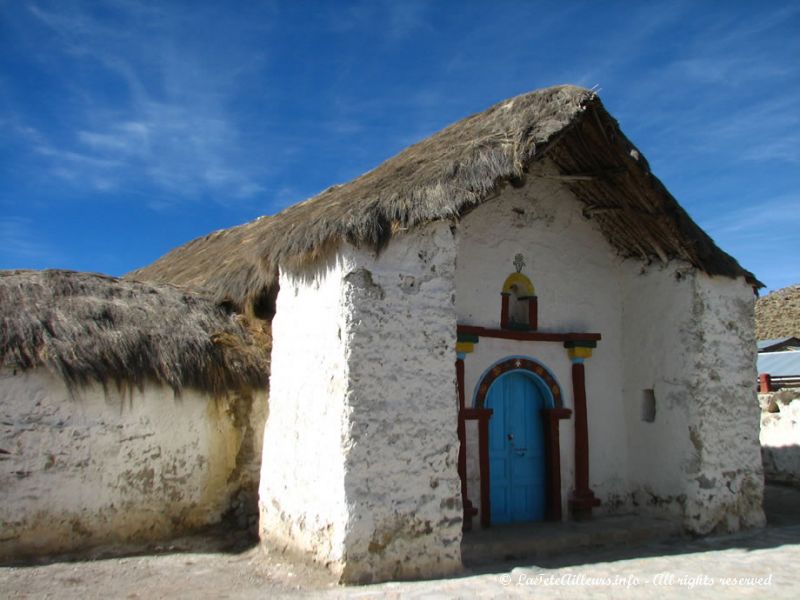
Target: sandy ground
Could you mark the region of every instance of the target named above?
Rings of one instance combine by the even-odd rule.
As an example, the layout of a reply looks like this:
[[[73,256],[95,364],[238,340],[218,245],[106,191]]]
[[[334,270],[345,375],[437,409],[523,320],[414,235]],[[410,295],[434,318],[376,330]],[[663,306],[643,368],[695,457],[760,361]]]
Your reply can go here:
[[[800,560],[800,490],[783,486],[769,486],[766,505],[769,524],[768,528],[709,538],[656,541],[636,547],[611,547],[570,553],[532,564],[524,562],[494,564],[450,579],[344,588],[337,586],[329,573],[320,567],[268,551],[233,531],[212,530],[159,545],[98,548],[88,554],[64,556],[24,564],[0,566],[0,598],[142,598],[248,598],[322,597],[337,598],[497,598],[523,597],[566,598],[638,598],[651,596],[684,600],[688,594],[695,598],[785,598],[794,600],[800,596],[800,572],[795,568]],[[614,589],[574,583],[576,578],[608,577],[622,583]],[[767,584],[723,585],[723,580],[737,577],[770,578]],[[714,583],[700,588],[701,577]],[[560,584],[546,584],[547,578]],[[670,575],[675,581],[665,583]]]
[[[0,567],[0,598],[51,598],[61,600],[71,598],[127,598],[131,599],[176,598],[276,598],[313,590],[319,591],[336,587],[336,582],[329,572],[323,568],[260,546],[243,532],[213,528],[194,535],[154,544],[100,547],[84,554],[70,554]]]

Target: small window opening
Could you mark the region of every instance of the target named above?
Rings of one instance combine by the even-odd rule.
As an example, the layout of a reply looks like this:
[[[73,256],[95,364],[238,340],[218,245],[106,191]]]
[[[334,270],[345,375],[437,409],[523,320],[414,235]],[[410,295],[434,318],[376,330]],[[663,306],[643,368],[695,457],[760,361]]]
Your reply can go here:
[[[501,329],[536,330],[538,326],[537,301],[534,288],[532,282],[518,270],[507,277],[503,285],[501,295]],[[516,255],[515,266],[521,267],[524,263],[520,255]]]
[[[641,421],[651,423],[655,421],[656,411],[656,399],[653,389],[644,389],[642,394],[641,413]]]
[[[511,293],[509,297],[509,327],[516,329],[529,329],[529,313],[528,298],[520,298],[520,292],[519,288],[516,284],[511,287]]]

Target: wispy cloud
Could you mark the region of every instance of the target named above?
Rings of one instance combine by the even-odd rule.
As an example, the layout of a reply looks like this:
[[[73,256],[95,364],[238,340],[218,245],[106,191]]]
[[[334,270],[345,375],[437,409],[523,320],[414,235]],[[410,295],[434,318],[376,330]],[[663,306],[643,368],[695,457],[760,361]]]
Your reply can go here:
[[[26,125],[17,131],[35,153],[47,160],[49,173],[77,187],[84,186],[95,191],[153,187],[179,201],[196,196],[211,196],[222,202],[250,198],[264,192],[259,166],[248,156],[242,136],[242,124],[229,106],[247,58],[226,55],[224,49],[206,48],[204,52],[182,47],[176,40],[175,29],[188,26],[182,15],[119,0],[110,5],[118,21],[138,23],[137,35],[100,19],[82,1],[45,9],[36,3],[29,6],[30,16],[51,33],[52,45],[41,58],[49,64],[61,60],[67,80],[74,76],[76,83],[66,83],[67,92],[57,134]]]
[[[430,8],[430,4],[421,0],[361,0],[353,3],[332,5],[329,10],[323,11],[325,26],[330,30],[337,33],[348,33],[360,29],[368,29],[372,30],[379,26],[385,40],[394,41],[401,40],[420,30],[432,30],[432,26],[427,17]]]
[[[766,98],[752,101],[741,106],[732,105],[731,110],[701,130],[700,136],[706,148],[715,149],[724,148],[739,160],[748,161],[760,161],[779,160],[796,164],[800,163],[800,117],[795,108],[796,102],[794,98],[784,96],[776,98]],[[737,147],[740,140],[749,140],[747,147]]]
[[[734,207],[717,216],[714,223],[709,227],[709,232],[713,235],[739,235],[748,232],[761,237],[768,236],[773,230],[791,227],[796,231],[800,224],[800,191],[793,194],[788,194],[773,198],[762,199],[758,202],[739,207]]]
[[[24,2],[0,2],[2,68],[0,83],[0,198],[29,198],[44,210],[8,214],[44,216],[47,206],[81,197],[102,211],[105,199],[117,199],[114,211],[138,214],[142,205],[162,211],[163,219],[185,217],[176,206],[199,197],[205,228],[274,211],[360,173],[449,123],[512,95],[556,83],[599,84],[604,103],[649,160],[654,171],[727,251],[759,261],[747,264],[759,274],[770,271],[770,257],[753,231],[770,230],[770,242],[789,244],[798,226],[795,216],[800,158],[800,118],[794,105],[799,91],[800,7],[796,2],[728,3],[676,0],[668,3],[592,2],[433,2],[421,0],[355,0],[345,3],[303,2],[143,2],[139,0],[32,0]],[[35,241],[36,219],[14,229],[20,251]],[[142,238],[164,236],[164,221],[144,216]]]
[[[751,269],[771,289],[776,289],[800,280],[800,264],[794,259],[800,252],[800,238],[796,235],[800,225],[800,192],[791,192],[774,197],[758,198],[743,205],[731,204],[722,211],[718,210],[706,225],[706,230],[719,245],[739,259],[747,269]]]
[[[49,243],[43,240],[43,236],[37,230],[36,224],[30,218],[13,217],[0,217],[0,237],[3,241],[0,247],[0,261],[6,265],[27,264],[36,267],[46,264],[50,264],[65,257],[56,253]]]
[[[763,10],[752,11],[752,15],[745,20],[734,11],[699,11],[695,5],[684,5],[684,13],[676,13],[687,23],[680,42],[660,65],[656,55],[653,68],[636,72],[634,85],[628,84],[618,103],[621,107],[617,114],[623,121],[647,108],[646,127],[659,142],[656,148],[678,164],[678,153],[718,154],[728,160],[740,162],[775,160],[797,163],[800,157],[800,132],[800,120],[794,107],[794,96],[784,92],[797,84],[797,57],[800,53],[800,36],[785,36],[786,25],[800,16],[800,6],[773,6],[765,3]],[[629,47],[631,57],[653,51],[652,47]],[[628,80],[634,79],[629,71],[622,71]],[[655,43],[668,44],[670,40],[662,38]]]

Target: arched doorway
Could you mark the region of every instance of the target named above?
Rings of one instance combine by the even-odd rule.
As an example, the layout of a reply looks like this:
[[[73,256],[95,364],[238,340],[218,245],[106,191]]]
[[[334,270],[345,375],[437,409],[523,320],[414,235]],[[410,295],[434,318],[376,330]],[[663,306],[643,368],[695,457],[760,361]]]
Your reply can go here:
[[[547,453],[542,409],[552,408],[551,396],[542,381],[529,371],[521,369],[515,369],[502,374],[493,381],[485,397],[485,406],[493,411],[489,424],[489,445],[491,512],[491,521],[495,524],[544,520],[547,515]]]

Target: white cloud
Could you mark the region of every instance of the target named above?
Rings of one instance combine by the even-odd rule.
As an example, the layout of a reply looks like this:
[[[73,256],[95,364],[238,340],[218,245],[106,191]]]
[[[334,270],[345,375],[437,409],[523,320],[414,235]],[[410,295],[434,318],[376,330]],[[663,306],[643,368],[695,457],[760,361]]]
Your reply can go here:
[[[0,248],[0,255],[2,261],[8,265],[25,263],[37,265],[51,263],[64,257],[56,254],[52,248],[36,230],[35,223],[29,218],[13,217],[0,217],[0,239],[4,240]]]
[[[121,21],[136,20],[137,30],[109,26],[95,18],[81,1],[46,9],[34,4],[28,10],[49,31],[72,73],[64,73],[65,78],[78,80],[70,86],[69,109],[60,113],[59,133],[30,130],[25,139],[32,150],[49,161],[49,172],[78,187],[88,186],[98,191],[125,188],[155,187],[177,200],[208,194],[222,203],[254,197],[264,190],[259,180],[264,168],[249,159],[242,141],[242,125],[228,106],[237,88],[237,78],[248,74],[238,55],[227,56],[221,49],[206,48],[207,54],[182,46],[173,30],[188,25],[183,15],[119,0],[110,5]],[[87,86],[86,78],[76,77],[88,72],[94,77]]]
[[[708,230],[713,235],[724,235],[749,233],[755,236],[764,236],[765,232],[773,232],[790,228],[795,230],[800,224],[800,192],[793,194],[788,194],[773,198],[763,199],[756,203],[752,203],[739,207],[735,207],[719,214]]]
[[[322,13],[326,29],[338,33],[349,33],[355,30],[371,30],[379,28],[382,37],[390,41],[399,41],[420,30],[433,30],[427,18],[427,14],[431,5],[421,0],[362,0],[347,4],[335,3]]]

